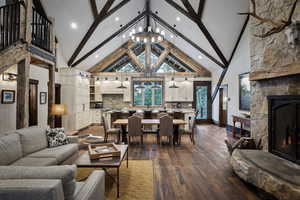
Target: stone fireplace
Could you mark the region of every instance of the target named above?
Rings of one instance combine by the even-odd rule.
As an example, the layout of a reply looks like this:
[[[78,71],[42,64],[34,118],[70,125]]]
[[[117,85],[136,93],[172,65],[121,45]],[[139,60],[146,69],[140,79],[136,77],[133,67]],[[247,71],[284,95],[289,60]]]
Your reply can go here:
[[[289,95],[285,96],[268,96],[268,116],[269,120],[268,127],[269,152],[294,162],[300,164],[300,95]]]
[[[252,99],[251,114],[251,134],[257,141],[262,140],[262,144],[264,151],[269,151],[269,128],[268,121],[269,117],[268,102],[267,96],[272,96],[295,95],[300,95],[300,46],[293,48],[289,45],[284,31],[265,38],[260,38],[253,36],[256,34],[260,34],[270,29],[270,26],[262,24],[253,18],[250,19],[250,32],[251,70],[250,74]],[[281,1],[275,0],[257,0],[257,14],[263,17],[270,18],[276,20],[285,19],[289,14],[290,8],[294,2],[294,0],[285,0]],[[300,20],[300,3],[298,3],[293,19]]]

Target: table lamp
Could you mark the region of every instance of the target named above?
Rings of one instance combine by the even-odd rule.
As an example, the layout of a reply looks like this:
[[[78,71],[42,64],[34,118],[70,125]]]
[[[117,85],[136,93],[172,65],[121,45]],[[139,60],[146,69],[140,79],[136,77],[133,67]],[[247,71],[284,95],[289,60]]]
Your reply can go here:
[[[65,104],[52,104],[51,111],[51,115],[60,116],[67,115],[67,105]]]
[[[68,115],[67,114],[67,105],[65,104],[52,104],[51,109],[51,115],[58,116]]]

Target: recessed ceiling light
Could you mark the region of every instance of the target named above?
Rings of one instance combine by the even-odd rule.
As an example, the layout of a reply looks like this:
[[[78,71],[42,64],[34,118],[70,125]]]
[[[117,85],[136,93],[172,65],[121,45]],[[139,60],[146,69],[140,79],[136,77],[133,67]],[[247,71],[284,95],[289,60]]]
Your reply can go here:
[[[77,23],[73,22],[72,21],[70,25],[72,29],[77,29],[78,27]]]
[[[115,17],[115,21],[119,21],[121,19],[119,17]]]
[[[173,33],[172,35],[171,33],[170,38],[172,38],[173,40],[174,36]]]
[[[204,58],[200,55],[198,55],[198,58],[200,59]]]
[[[124,35],[123,33],[122,38],[125,39],[126,37],[125,33]]]
[[[99,58],[99,55],[95,55],[95,58]]]
[[[180,21],[181,20],[179,16],[177,16],[176,19],[176,21]]]

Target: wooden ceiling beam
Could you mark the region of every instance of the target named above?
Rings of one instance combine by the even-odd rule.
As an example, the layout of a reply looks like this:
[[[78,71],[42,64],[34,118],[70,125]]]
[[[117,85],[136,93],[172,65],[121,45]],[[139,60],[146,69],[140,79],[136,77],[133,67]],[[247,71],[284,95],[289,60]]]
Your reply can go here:
[[[207,0],[200,0],[199,5],[198,12],[198,16],[202,21],[202,17],[205,5],[206,1]]]
[[[245,31],[250,18],[248,14],[241,31],[235,45],[228,63],[227,67],[224,69],[223,70],[220,76],[217,84],[213,93],[212,97],[212,101],[213,103],[217,95],[222,84],[224,78],[228,70],[229,66],[231,63],[237,49],[244,33]]]
[[[68,65],[71,66],[81,51],[92,35],[100,23],[104,22],[103,21],[114,13],[128,3],[131,0],[124,0],[118,4],[118,5],[111,9],[110,9],[113,4],[116,1],[114,0],[107,0],[103,8],[97,16],[93,23],[75,50],[68,62]]]
[[[169,54],[170,53],[170,49],[167,47],[160,55],[157,60],[157,61],[154,65],[153,67],[154,71],[157,71],[163,63]]]
[[[172,0],[165,0],[168,4],[175,8],[175,9],[183,14],[190,19],[195,23],[196,23],[199,28],[206,38],[221,60],[225,66],[228,65],[228,62],[226,58],[207,29],[191,5],[188,0],[181,0],[188,12],[184,9],[182,8],[176,3]]]
[[[199,46],[184,35],[178,31],[161,18],[156,15],[155,14],[151,12],[150,14],[154,20],[155,20],[160,24],[173,32],[188,43],[204,55],[213,62],[219,66],[223,68],[225,68],[225,65],[219,61],[203,49]]]
[[[121,28],[116,32],[102,42],[98,45],[83,56],[77,60],[74,64],[73,64],[69,66],[74,67],[86,59],[102,47],[121,33],[129,28],[137,22],[139,21],[145,16],[146,12],[144,12],[142,13],[132,20],[127,24]]]
[[[132,48],[134,45],[134,43],[130,41],[127,42],[119,47],[118,49],[114,51],[99,62],[87,71],[91,73],[99,72],[100,71],[104,69],[110,65],[122,56],[127,53],[127,49],[130,48]]]
[[[90,0],[90,4],[92,13],[94,17],[94,19],[96,19],[98,14],[98,10],[96,2],[96,0]]]
[[[146,68],[145,67],[139,60],[135,53],[129,48],[127,50],[127,54],[131,59],[132,63],[138,68],[138,71],[142,71]]]
[[[182,62],[186,64],[188,66],[193,70],[201,73],[206,76],[211,76],[211,72],[204,67],[182,51],[177,47],[173,44],[167,41],[164,41],[159,44],[162,45],[166,50],[167,48],[169,49],[169,53],[173,55]]]

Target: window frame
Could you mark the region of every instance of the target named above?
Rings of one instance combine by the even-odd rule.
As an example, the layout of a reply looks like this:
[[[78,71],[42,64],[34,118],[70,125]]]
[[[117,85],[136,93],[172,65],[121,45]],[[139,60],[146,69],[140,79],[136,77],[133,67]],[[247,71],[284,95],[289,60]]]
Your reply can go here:
[[[162,80],[132,80],[131,83],[131,103],[133,107],[140,108],[159,108],[164,107],[165,103],[165,99],[164,94],[165,96],[165,90],[164,81]],[[135,93],[134,92],[135,88],[134,87],[135,83],[139,83],[138,82],[142,83],[145,82],[160,82],[162,87],[161,90],[162,88],[162,104],[160,105],[153,105],[149,106],[141,105],[135,105],[134,102],[134,97]],[[153,94],[152,98],[155,98]]]

